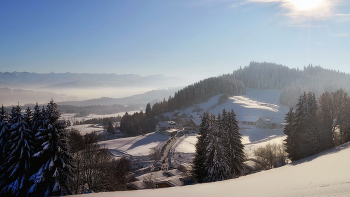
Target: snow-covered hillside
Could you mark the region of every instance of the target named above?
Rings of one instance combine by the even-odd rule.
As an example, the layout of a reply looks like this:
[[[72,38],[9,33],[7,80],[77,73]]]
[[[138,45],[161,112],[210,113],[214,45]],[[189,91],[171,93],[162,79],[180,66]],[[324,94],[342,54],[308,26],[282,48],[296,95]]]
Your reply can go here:
[[[133,191],[117,192],[89,194],[83,195],[89,197],[110,197],[114,196],[133,197],[142,197],[147,196],[158,197],[199,196],[203,197],[222,196],[268,196],[272,197],[289,196],[349,196],[350,192],[350,170],[349,166],[350,160],[350,143],[345,144],[331,149],[313,156],[295,162],[286,166],[230,180],[212,183],[199,184],[190,186],[161,189]]]
[[[240,121],[246,116],[267,117],[284,117],[287,112],[289,108],[283,105],[279,102],[279,96],[282,90],[267,89],[269,90],[260,90],[256,89],[246,88],[246,95],[230,97],[226,102],[220,105],[217,105],[218,99],[220,95],[215,96],[210,99],[206,102],[200,104],[199,107],[205,111],[209,110],[212,113],[216,114],[220,112],[224,109],[229,110],[234,109],[237,116],[237,120]],[[191,107],[184,110],[183,112],[190,115],[195,107]],[[171,116],[171,113],[166,114]]]

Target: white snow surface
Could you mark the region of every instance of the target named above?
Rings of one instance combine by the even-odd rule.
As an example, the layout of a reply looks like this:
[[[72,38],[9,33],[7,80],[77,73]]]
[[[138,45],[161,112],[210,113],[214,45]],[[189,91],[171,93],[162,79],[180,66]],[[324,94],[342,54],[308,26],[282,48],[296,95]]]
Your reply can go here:
[[[158,146],[159,144],[163,144],[165,142],[169,139],[169,136],[156,133],[152,133],[148,134],[135,137],[123,138],[105,141],[99,142],[100,147],[105,147],[117,155],[128,154],[134,156],[145,156],[149,154],[151,148]]]
[[[318,154],[292,163],[286,166],[256,173],[251,175],[241,177],[234,179],[212,183],[199,184],[188,186],[149,190],[129,191],[102,193],[85,194],[84,196],[91,197],[115,197],[119,196],[128,197],[142,197],[147,196],[158,197],[199,196],[203,197],[224,196],[267,196],[271,197],[290,196],[349,196],[350,192],[350,143],[345,144]]]
[[[75,125],[67,127],[67,129],[75,129],[79,130],[82,135],[96,131],[98,133],[100,133],[104,131],[104,130],[103,126],[91,126],[95,124],[83,124],[81,125]]]

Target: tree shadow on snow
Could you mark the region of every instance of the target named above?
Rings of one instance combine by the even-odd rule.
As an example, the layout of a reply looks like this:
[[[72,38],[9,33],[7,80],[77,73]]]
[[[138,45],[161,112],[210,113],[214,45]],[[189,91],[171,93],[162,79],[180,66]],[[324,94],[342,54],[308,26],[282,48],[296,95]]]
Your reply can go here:
[[[143,146],[151,143],[157,142],[161,142],[165,141],[169,139],[169,136],[167,136],[159,134],[151,134],[153,135],[148,135],[148,136],[140,140],[139,140],[130,147],[127,149],[129,150],[139,146]]]
[[[283,137],[284,135],[283,130],[281,129],[254,129],[250,130],[241,130],[242,136],[248,136],[249,140],[251,143],[245,145],[257,144],[258,143],[269,141],[276,138]]]
[[[309,162],[319,157],[324,156],[330,154],[336,153],[345,149],[350,148],[350,142],[343,144],[338,146],[324,151],[314,155],[308,157],[291,163],[288,165],[298,165],[307,162]]]

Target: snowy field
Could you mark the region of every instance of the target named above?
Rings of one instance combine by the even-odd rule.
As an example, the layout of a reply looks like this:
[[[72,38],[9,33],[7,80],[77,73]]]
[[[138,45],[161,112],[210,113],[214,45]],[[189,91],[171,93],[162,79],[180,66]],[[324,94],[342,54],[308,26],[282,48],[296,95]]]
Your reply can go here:
[[[135,156],[147,156],[149,153],[151,148],[155,147],[166,142],[169,138],[169,136],[155,133],[151,133],[149,134],[143,135],[135,137],[123,138],[105,141],[100,142],[99,144],[100,146],[108,148],[110,150],[116,155],[120,154],[121,155],[125,154]]]
[[[90,114],[86,116],[82,117],[75,117],[76,113],[62,113],[61,115],[61,119],[69,120],[82,121],[83,119],[86,120],[97,118],[105,118],[121,116],[121,117],[127,112],[117,112],[119,113],[109,114]],[[135,113],[136,112],[140,112],[140,110],[138,111],[128,111],[128,114],[131,115]]]
[[[102,133],[104,131],[103,126],[93,126],[93,128],[91,124],[83,124],[81,125],[76,125],[68,127],[66,128],[69,129],[75,129],[79,130],[82,135],[84,135],[88,133],[90,133],[94,131],[96,131],[98,133]]]
[[[84,194],[84,196],[91,197],[116,197],[120,196],[127,197],[142,197],[147,196],[158,197],[199,196],[203,197],[224,196],[250,196],[254,197],[259,196],[273,197],[288,196],[349,196],[350,192],[350,142],[340,146],[282,167],[269,170],[229,180],[212,183],[199,184],[190,186],[168,188],[149,190],[129,191],[102,193]]]

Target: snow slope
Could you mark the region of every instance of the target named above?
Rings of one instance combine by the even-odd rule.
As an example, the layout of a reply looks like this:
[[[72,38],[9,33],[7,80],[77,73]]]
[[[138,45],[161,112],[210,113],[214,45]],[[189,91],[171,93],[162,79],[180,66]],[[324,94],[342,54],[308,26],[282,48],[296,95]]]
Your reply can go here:
[[[178,187],[150,190],[128,191],[103,193],[85,194],[86,197],[116,197],[120,196],[127,197],[142,197],[147,196],[158,197],[199,196],[203,197],[224,196],[267,196],[271,197],[290,196],[350,196],[350,143],[347,143],[338,147],[325,151],[321,153],[298,161],[283,167],[257,173],[235,179],[212,183],[199,184],[190,186]]]
[[[220,95],[211,98],[206,102],[199,105],[204,111],[208,110],[213,114],[221,113],[223,109],[229,110],[233,109],[237,116],[237,120],[240,121],[246,116],[265,117],[273,117],[276,119],[283,121],[286,113],[288,112],[289,108],[279,103],[280,90],[260,90],[247,88],[246,95],[230,97],[227,102],[217,106],[217,101]],[[254,157],[253,153],[254,149],[265,145],[269,143],[274,143],[281,144],[285,138],[285,136],[282,129],[268,129],[256,128],[255,126],[241,125],[240,125],[243,138],[242,142],[245,146],[245,150],[250,157]],[[187,136],[178,142],[172,156],[173,164],[190,163],[195,152],[195,144],[197,140],[196,136]],[[189,115],[192,111],[193,107],[184,110],[184,113]]]
[[[143,135],[135,137],[123,138],[105,141],[100,142],[99,144],[101,147],[105,147],[112,151],[115,155],[121,154],[128,154],[134,156],[147,156],[149,153],[151,148],[152,148],[161,144],[165,143],[169,138],[169,136],[156,133],[151,133],[149,134]]]

